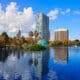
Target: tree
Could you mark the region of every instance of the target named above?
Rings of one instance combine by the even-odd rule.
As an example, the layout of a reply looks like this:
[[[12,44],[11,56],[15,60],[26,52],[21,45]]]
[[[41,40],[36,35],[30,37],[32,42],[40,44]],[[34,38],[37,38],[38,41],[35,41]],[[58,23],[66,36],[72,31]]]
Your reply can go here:
[[[29,37],[33,37],[33,32],[31,30],[29,33]]]
[[[34,31],[35,42],[38,40],[36,38],[38,37],[39,33],[36,31]]]
[[[75,45],[79,46],[80,44],[80,42],[78,39],[74,40],[75,44]]]
[[[28,43],[32,44],[33,42],[33,32],[31,30],[28,34],[29,36],[26,40]]]
[[[5,32],[4,32],[0,35],[4,37],[4,41],[7,43],[9,39],[9,37],[7,33]]]
[[[63,40],[63,45],[66,46],[68,46],[68,42],[70,41],[65,40],[64,42]]]
[[[37,35],[39,35],[37,31],[34,31],[34,36],[37,37],[39,36]]]
[[[77,39],[73,41],[79,42],[79,40]]]
[[[21,39],[21,44],[24,44],[26,41],[24,36],[22,36]]]
[[[49,45],[52,47],[54,47],[63,46],[63,45],[62,41],[53,41],[52,43],[51,41]]]

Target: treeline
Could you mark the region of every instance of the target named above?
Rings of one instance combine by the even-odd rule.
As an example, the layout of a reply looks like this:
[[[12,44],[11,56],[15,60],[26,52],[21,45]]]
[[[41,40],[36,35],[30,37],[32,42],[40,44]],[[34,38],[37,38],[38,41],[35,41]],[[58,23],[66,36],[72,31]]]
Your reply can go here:
[[[40,39],[39,35],[37,31],[32,32],[31,30],[28,34],[28,37],[25,38],[23,35],[21,38],[17,38],[17,36],[11,37],[8,36],[7,32],[3,32],[0,36],[0,46],[4,46],[7,45],[10,46],[8,45],[12,46],[10,45],[14,46],[12,45],[17,46],[24,46],[25,44],[25,46],[30,44],[37,43],[38,39],[39,41]]]
[[[35,44],[41,39],[37,31],[32,32],[31,30],[28,34],[28,37],[25,38],[23,35],[22,37],[18,39],[16,36],[12,37],[9,37],[7,33],[5,32],[3,32],[0,36],[0,46],[8,45],[12,46],[10,45],[17,45],[15,46],[19,45],[17,46],[23,46],[24,47],[31,44]],[[65,41],[67,40],[63,41],[49,41],[49,45],[50,47],[63,46],[80,46],[80,40],[76,39],[77,40],[73,40]]]
[[[63,41],[49,41],[49,45],[52,47],[63,46],[80,46],[80,41],[78,40],[72,40],[66,41],[67,40]]]
[[[32,32],[31,30],[28,34],[28,38],[27,36],[26,38],[22,36],[23,37],[17,38],[16,36],[12,37],[9,37],[7,33],[5,32],[3,32],[0,36],[0,47],[4,47],[3,48],[6,46],[7,47],[15,46],[13,47],[18,47],[22,49],[33,51],[38,51],[47,49],[45,47],[45,46],[38,44],[37,45],[38,41],[42,38],[40,38],[38,32],[36,31]]]

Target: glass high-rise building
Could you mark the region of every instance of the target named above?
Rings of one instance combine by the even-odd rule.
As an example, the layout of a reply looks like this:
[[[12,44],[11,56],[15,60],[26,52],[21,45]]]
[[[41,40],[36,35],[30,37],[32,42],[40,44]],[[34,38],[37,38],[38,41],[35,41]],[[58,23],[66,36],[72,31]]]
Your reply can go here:
[[[58,29],[54,31],[54,40],[57,41],[65,41],[66,39],[66,42],[69,38],[69,35],[68,37],[69,33],[67,29]]]
[[[49,40],[50,36],[49,29],[49,17],[43,14],[44,13],[39,13],[37,17],[37,24],[36,29],[38,32],[40,37],[43,39]]]

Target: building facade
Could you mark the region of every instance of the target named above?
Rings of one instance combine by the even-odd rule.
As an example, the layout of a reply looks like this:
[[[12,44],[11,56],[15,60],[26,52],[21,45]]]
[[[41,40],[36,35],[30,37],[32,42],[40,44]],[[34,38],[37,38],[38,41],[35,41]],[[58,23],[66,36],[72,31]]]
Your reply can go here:
[[[58,29],[54,31],[54,40],[57,41],[64,41],[69,39],[69,35],[68,37],[69,33],[67,29]]]
[[[41,13],[39,13],[37,17],[37,24],[36,29],[38,32],[40,37],[43,39],[49,40],[50,36],[49,29],[49,17]]]

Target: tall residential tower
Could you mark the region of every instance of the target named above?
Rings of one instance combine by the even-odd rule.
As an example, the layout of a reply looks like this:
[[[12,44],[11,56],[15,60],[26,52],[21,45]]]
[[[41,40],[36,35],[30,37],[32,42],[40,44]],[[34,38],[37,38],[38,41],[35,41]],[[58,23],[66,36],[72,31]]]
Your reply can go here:
[[[69,39],[69,35],[68,37],[69,33],[67,29],[58,29],[54,31],[54,40],[57,41],[64,41]]]
[[[37,24],[36,28],[38,32],[40,37],[43,39],[49,40],[50,36],[49,29],[49,17],[41,13],[39,13],[37,17]]]

